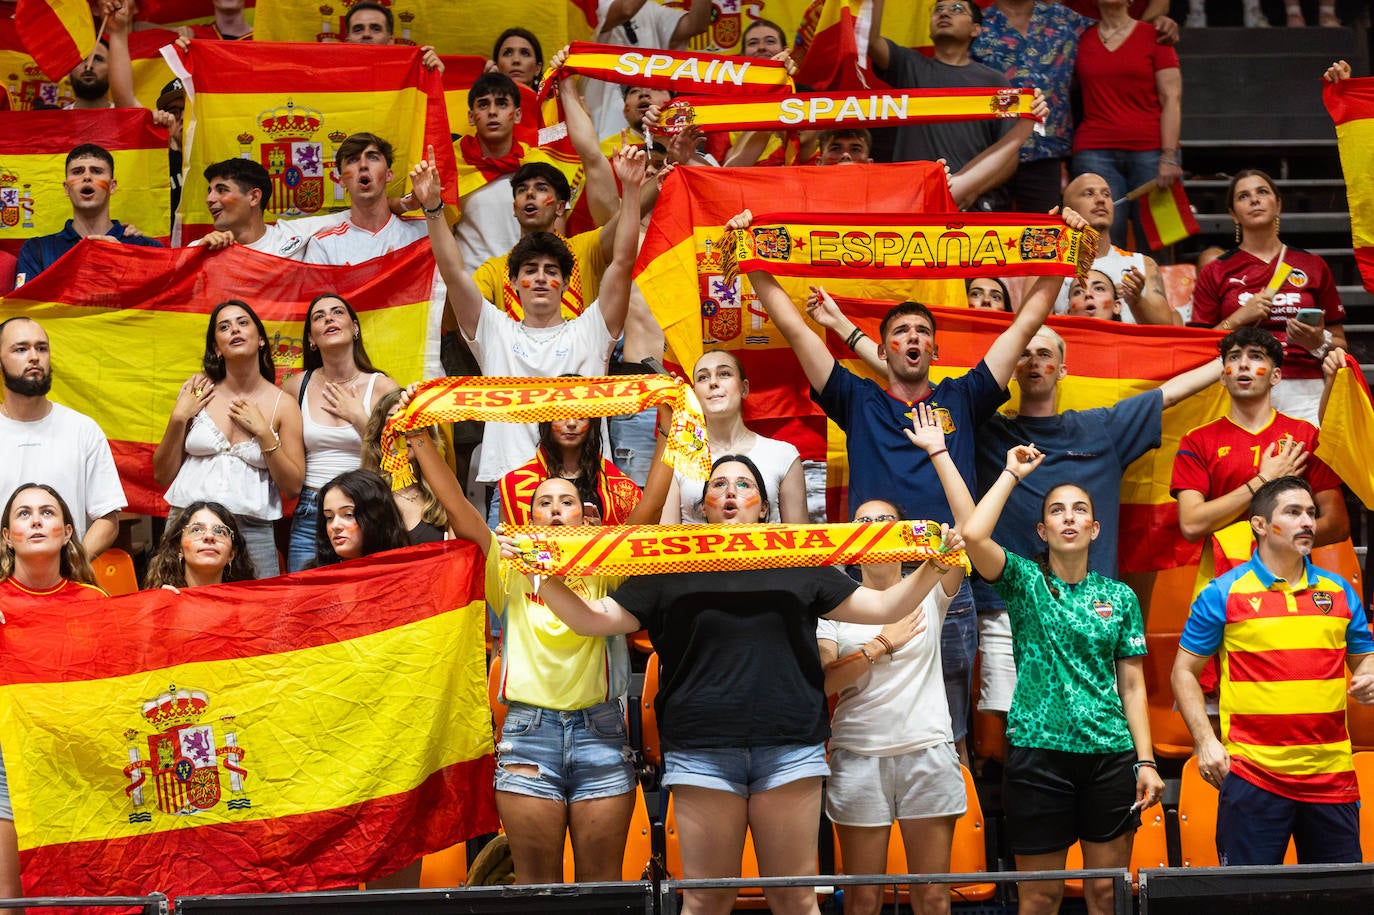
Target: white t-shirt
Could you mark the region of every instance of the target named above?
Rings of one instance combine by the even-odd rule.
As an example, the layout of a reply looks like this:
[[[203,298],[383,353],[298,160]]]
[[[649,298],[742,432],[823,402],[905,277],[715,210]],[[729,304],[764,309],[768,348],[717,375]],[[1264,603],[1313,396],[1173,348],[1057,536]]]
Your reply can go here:
[[[782,480],[792,465],[800,457],[798,449],[786,442],[757,435],[754,444],[745,454],[758,468],[764,479],[769,503],[768,522],[781,522],[779,493]],[[675,470],[674,476],[678,487],[680,499],[681,524],[705,523],[699,505],[703,486],[703,482],[690,480]],[[713,454],[712,461],[721,455]]]
[[[1129,252],[1113,246],[1108,254],[1099,257],[1094,260],[1092,268],[1108,275],[1120,290],[1121,279],[1132,266],[1144,274],[1145,270],[1144,254],[1136,252]],[[1055,314],[1067,314],[1069,309],[1070,288],[1072,277],[1064,281],[1054,307]],[[1121,300],[1120,314],[1123,323],[1138,323],[1127,304]]]
[[[520,225],[514,215],[514,199],[509,175],[504,175],[461,198],[462,219],[453,227],[465,268],[471,272],[491,258],[507,254],[521,239]]]
[[[628,22],[630,29],[623,24],[593,37],[592,41],[603,44],[633,47],[649,52],[655,49],[667,49],[678,22],[686,13],[686,9],[670,9],[653,0],[649,0]],[[588,78],[584,86],[584,97],[599,137],[617,135],[628,126],[624,116],[624,98],[621,85]],[[604,21],[611,0],[598,0],[598,21]]]
[[[428,237],[424,218],[403,218],[393,214],[385,225],[375,233],[359,226],[351,220],[351,210],[341,222],[315,232],[309,241],[304,257],[306,263],[324,265],[343,266],[361,263],[405,247],[421,238]]]
[[[953,741],[951,723],[944,684],[940,647],[943,618],[952,598],[945,594],[942,582],[937,584],[922,602],[926,615],[926,629],[890,656],[879,659],[849,688],[841,692],[832,720],[830,746],[869,756],[894,756]],[[839,658],[855,652],[881,632],[883,626],[846,623],[823,618],[818,620],[817,639],[837,642]]]
[[[72,511],[76,537],[82,538],[91,521],[127,505],[107,438],[93,419],[54,402],[48,416],[33,422],[22,422],[0,415],[0,506],[22,484],[32,482],[48,484],[57,490]]]
[[[514,320],[489,302],[485,302],[477,325],[475,355],[485,376],[536,377],[553,378],[567,374],[604,376],[614,341],[606,325],[599,303],[594,303],[576,319],[545,328],[532,328]],[[537,450],[538,424],[504,423],[486,423],[477,481],[490,484],[530,460]]]
[[[347,216],[346,212],[279,221],[265,225],[265,232],[257,241],[243,244],[246,248],[288,259],[303,261],[311,236],[316,232],[343,221]],[[189,243],[191,247],[205,245],[205,239],[201,238]]]

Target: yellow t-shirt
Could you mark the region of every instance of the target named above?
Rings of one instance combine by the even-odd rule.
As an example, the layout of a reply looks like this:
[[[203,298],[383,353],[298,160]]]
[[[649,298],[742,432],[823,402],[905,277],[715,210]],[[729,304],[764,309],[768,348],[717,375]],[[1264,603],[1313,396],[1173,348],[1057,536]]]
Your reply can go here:
[[[573,256],[574,266],[562,298],[562,314],[566,321],[580,315],[598,297],[600,281],[608,265],[601,248],[601,228],[564,238]],[[487,260],[477,268],[473,276],[483,298],[501,308],[514,320],[520,321],[524,318],[517,292],[509,279],[508,253]]]
[[[587,708],[620,696],[628,684],[629,660],[624,637],[589,637],[576,634],[535,596],[527,576],[514,570],[504,575],[500,565],[500,546],[493,533],[487,556],[486,577],[486,597],[502,622],[502,700],[562,711]],[[576,593],[591,600],[599,600],[624,581],[623,577],[605,576],[566,577],[565,583]]]

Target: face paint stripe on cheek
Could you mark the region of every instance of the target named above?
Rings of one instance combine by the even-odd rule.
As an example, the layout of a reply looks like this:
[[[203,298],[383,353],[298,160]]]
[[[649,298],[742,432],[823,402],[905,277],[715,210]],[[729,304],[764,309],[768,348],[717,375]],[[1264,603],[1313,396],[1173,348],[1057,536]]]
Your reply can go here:
[[[1257,377],[1261,377],[1267,375],[1269,371],[1267,367],[1260,366],[1255,368],[1254,373]]]

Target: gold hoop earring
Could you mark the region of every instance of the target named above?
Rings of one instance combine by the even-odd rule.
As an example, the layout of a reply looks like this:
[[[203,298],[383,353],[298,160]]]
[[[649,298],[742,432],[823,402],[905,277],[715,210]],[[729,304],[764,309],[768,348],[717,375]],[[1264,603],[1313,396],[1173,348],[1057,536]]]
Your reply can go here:
[[[311,351],[315,351],[317,348],[316,344],[312,341],[308,341],[308,346]]]

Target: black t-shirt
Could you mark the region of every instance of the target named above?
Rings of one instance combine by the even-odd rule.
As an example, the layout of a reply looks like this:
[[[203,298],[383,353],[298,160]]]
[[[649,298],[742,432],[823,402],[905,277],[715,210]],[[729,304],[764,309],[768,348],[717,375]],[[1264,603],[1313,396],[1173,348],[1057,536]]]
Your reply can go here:
[[[858,586],[836,568],[826,567],[648,575],[631,578],[610,595],[643,623],[660,658],[660,686],[656,705],[661,741],[665,750],[737,748],[820,743],[829,736],[822,668],[816,641],[816,619],[844,602]]]

